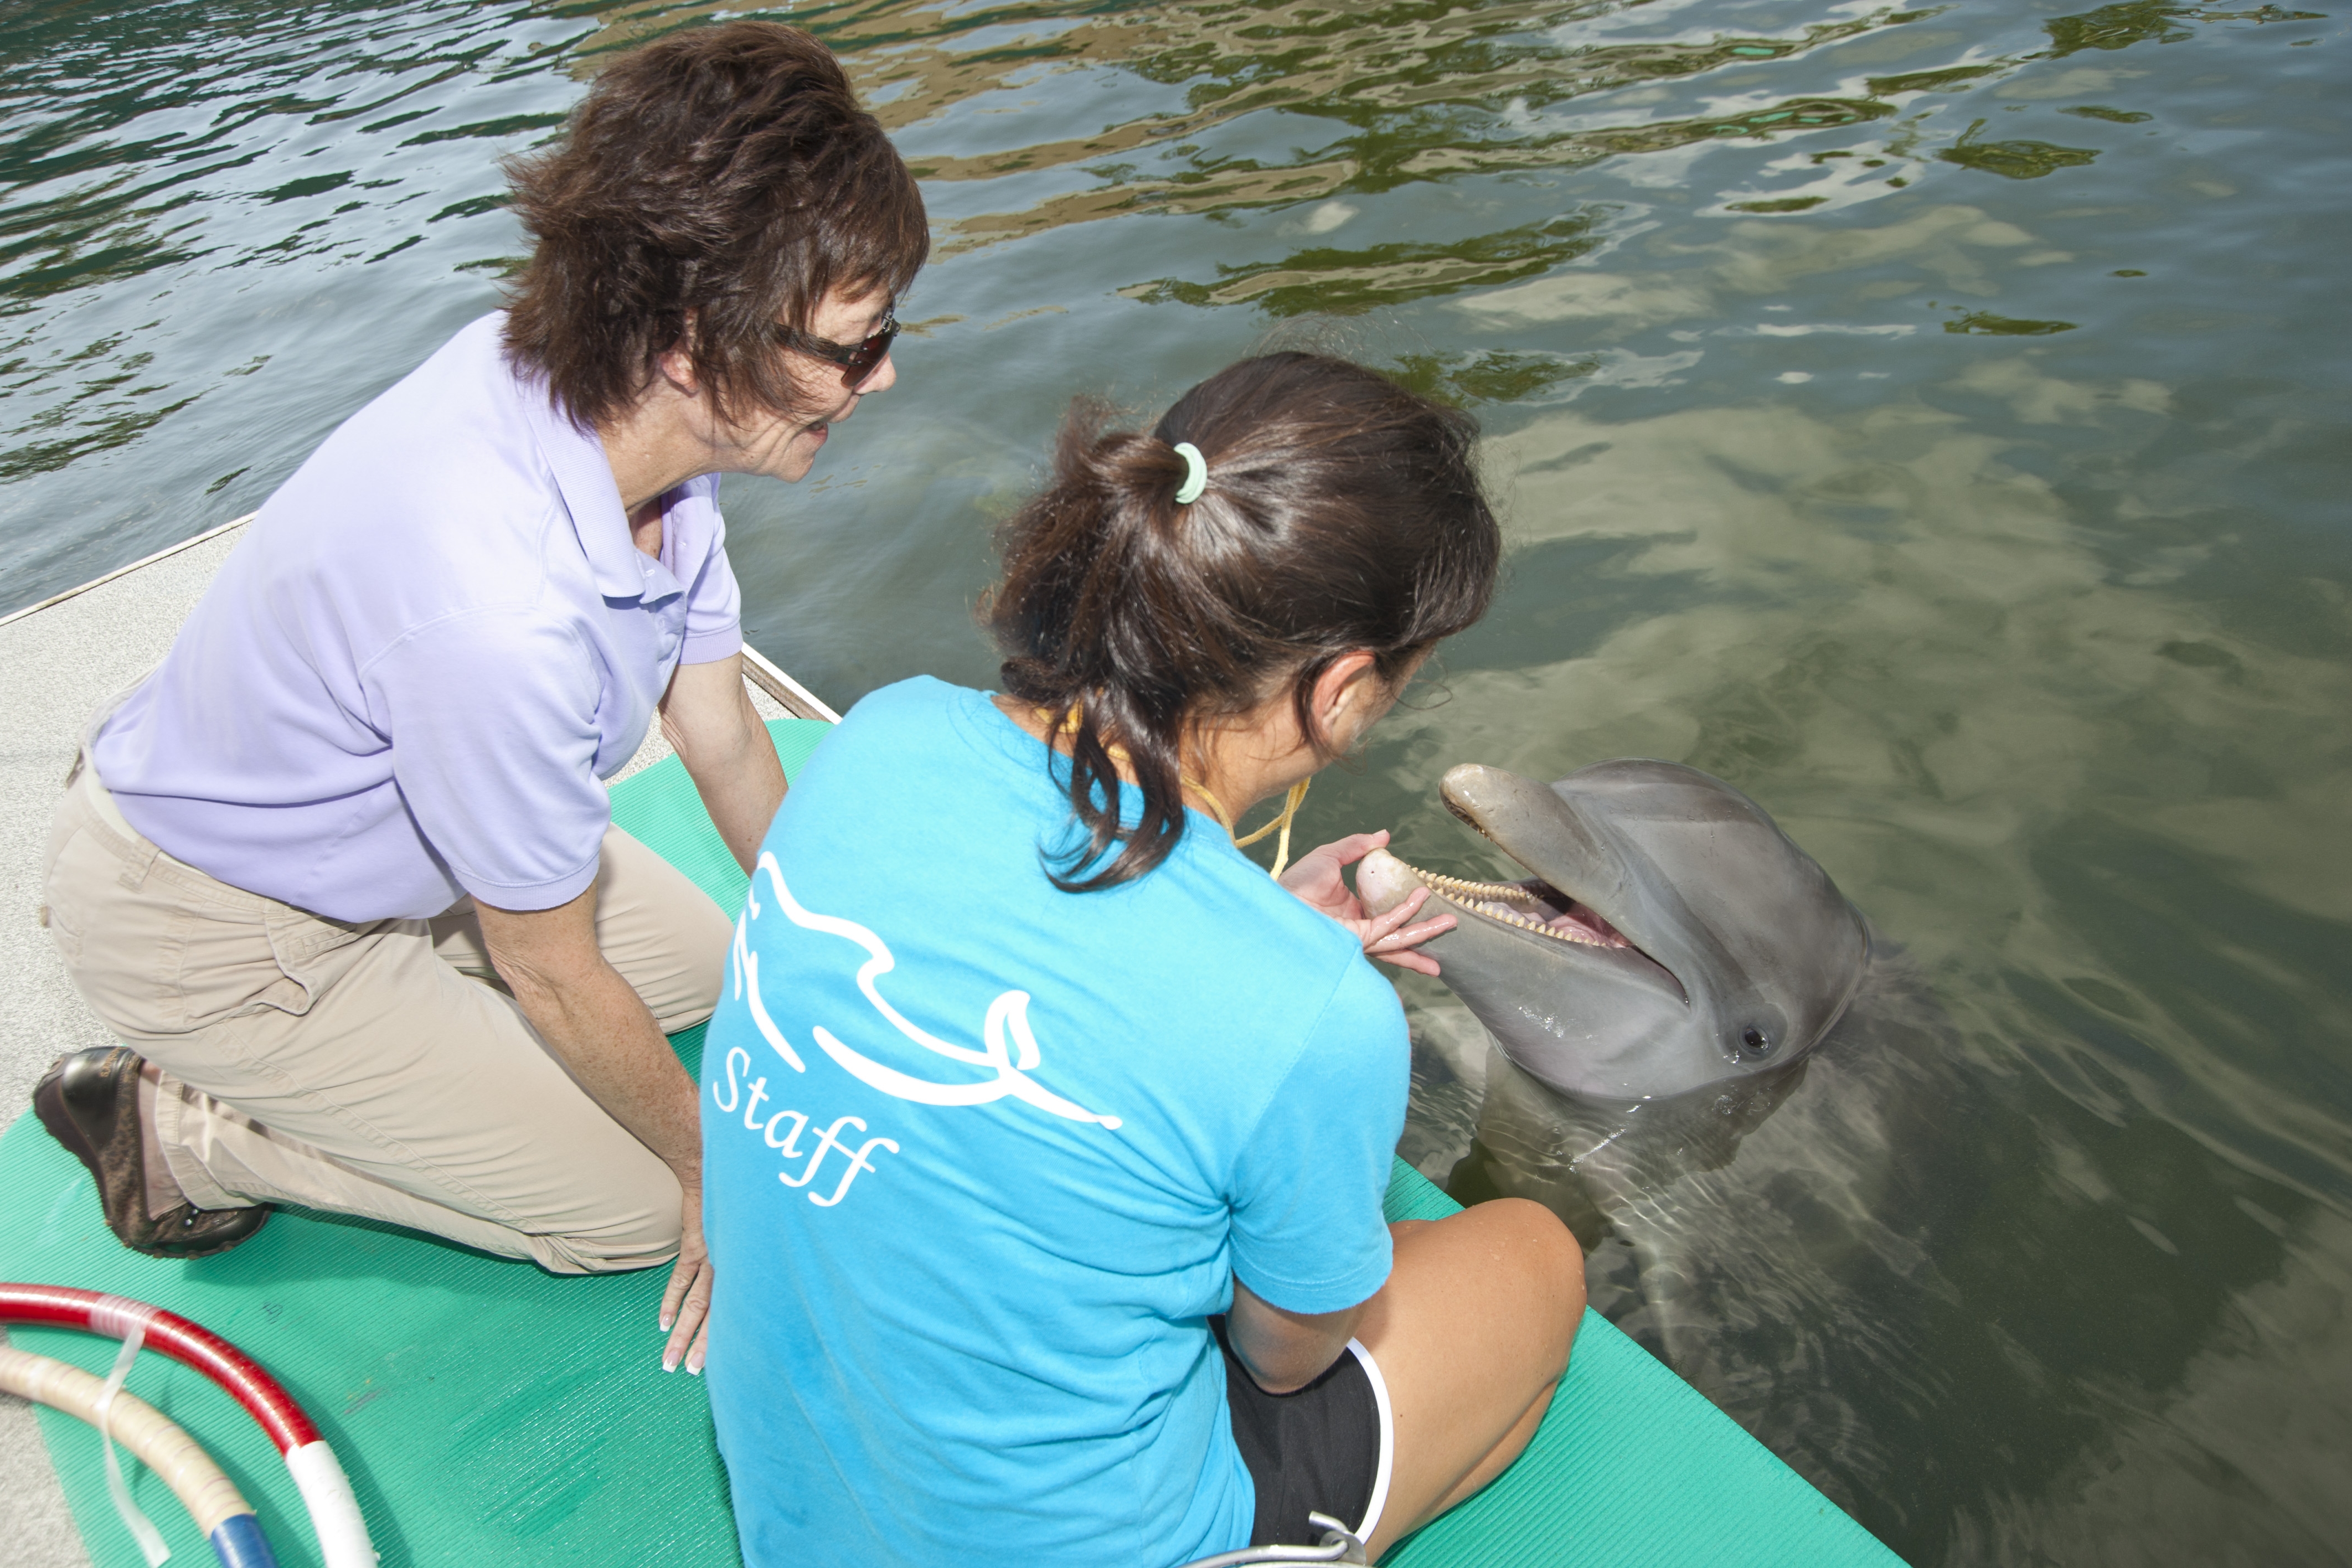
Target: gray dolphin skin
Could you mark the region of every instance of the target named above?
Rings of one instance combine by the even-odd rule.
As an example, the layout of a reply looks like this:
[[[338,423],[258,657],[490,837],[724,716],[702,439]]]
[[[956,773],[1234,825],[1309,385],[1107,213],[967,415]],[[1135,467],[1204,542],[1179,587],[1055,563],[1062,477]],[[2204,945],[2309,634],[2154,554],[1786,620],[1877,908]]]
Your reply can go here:
[[[1812,1047],[1846,1010],[1870,965],[1868,926],[1821,868],[1739,790],[1695,768],[1654,760],[1613,760],[1588,766],[1547,787],[1501,769],[1468,764],[1451,768],[1439,785],[1446,807],[1533,875],[1517,882],[1472,882],[1423,871],[1380,849],[1359,866],[1358,892],[1374,910],[1387,910],[1423,885],[1434,894],[1424,912],[1454,911],[1458,926],[1424,944],[1449,985],[1515,1062],[1541,1082],[1575,1095],[1631,1101],[1679,1094],[1781,1068]]]

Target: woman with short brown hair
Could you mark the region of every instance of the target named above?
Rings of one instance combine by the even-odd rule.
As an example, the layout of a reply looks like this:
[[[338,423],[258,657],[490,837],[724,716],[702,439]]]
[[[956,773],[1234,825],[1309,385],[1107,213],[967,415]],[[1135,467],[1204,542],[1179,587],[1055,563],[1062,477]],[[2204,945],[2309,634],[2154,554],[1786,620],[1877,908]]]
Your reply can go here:
[[[817,320],[827,300],[879,303],[884,348],[896,329],[887,307],[904,295],[929,253],[927,217],[913,178],[873,117],[860,109],[836,59],[805,31],[772,24],[740,23],[690,32],[625,56],[602,76],[552,150],[509,162],[513,206],[536,243],[509,307],[503,338],[514,360],[539,370],[576,420],[595,426],[628,415],[673,352],[719,415],[751,418],[836,401],[807,356],[843,365],[849,387],[872,377],[878,357],[855,364],[842,351],[864,346],[876,333],[826,339]]]
[[[730,921],[690,881],[612,826],[603,780],[630,759],[656,713],[725,839],[746,866],[786,786],[741,681],[739,598],[715,495],[722,471],[803,478],[833,426],[892,381],[893,307],[928,255],[923,207],[910,174],[824,46],[799,29],[744,21],[681,33],[617,59],[591,89],[556,147],[512,164],[516,207],[536,247],[507,311],[483,317],[339,428],[268,501],[155,673],[98,721],[52,829],[46,872],[50,924],[79,989],[125,1047],[60,1060],[34,1096],[45,1125],[93,1171],[110,1226],[131,1247],[195,1257],[236,1244],[279,1202],[370,1216],[571,1273],[676,1264],[663,1310],[667,1364],[699,1367],[705,1268],[692,1085],[664,1040],[715,1005]]]

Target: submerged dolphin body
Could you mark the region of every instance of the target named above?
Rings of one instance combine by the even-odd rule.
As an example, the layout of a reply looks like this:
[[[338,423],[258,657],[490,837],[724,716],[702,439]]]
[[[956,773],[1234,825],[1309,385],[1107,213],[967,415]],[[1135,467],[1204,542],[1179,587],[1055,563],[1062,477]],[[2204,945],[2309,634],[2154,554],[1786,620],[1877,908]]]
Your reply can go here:
[[[1738,792],[1690,768],[1615,761],[1546,786],[1488,769],[1456,769],[1444,780],[1447,805],[1537,875],[1527,884],[1474,884],[1427,876],[1387,857],[1367,858],[1357,887],[1378,908],[1430,885],[1460,923],[1431,944],[1453,999],[1406,987],[1415,1024],[1413,1091],[1405,1156],[1465,1204],[1507,1194],[1538,1201],[1563,1218],[1585,1247],[1588,1301],[1799,1471],[1830,1486],[1868,1529],[1936,1551],[1914,1505],[1916,1477],[1942,1476],[1955,1499],[1979,1486],[1993,1509],[2027,1510],[2049,1485],[2055,1443],[1975,1450],[1956,1468],[1950,1431],[2047,1432],[2050,1382],[2041,1352],[2024,1351],[1987,1304],[2003,1302],[2009,1322],[2034,1318],[2072,1260],[2011,1262],[2014,1235],[2057,1234],[2085,1200],[2065,1183],[2020,1177],[2042,1158],[2019,1105],[2049,1103],[2051,1093],[1981,1054],[1947,1015],[1927,977],[1892,943],[1876,944],[1827,876]],[[1776,1015],[1785,1031],[1758,1054],[1743,1035]]]
[[[1917,1390],[1968,1385],[1959,1401],[1990,1429],[2028,1430],[2045,1394],[2034,1363],[2010,1363],[1990,1347],[1956,1378],[1953,1345],[1973,1332],[1956,1324],[1950,1261],[1968,1269],[1969,1237],[2008,1229],[2017,1184],[2006,1178],[2032,1156],[1954,1109],[1985,1100],[1963,1043],[1916,967],[1882,947],[1852,1005],[1822,1043],[1789,1065],[1674,1097],[1615,1103],[1560,1093],[1526,1073],[1489,1043],[1426,1026],[1444,1003],[1424,1004],[1416,1055],[1416,1114],[1426,1129],[1419,1163],[1462,1203],[1517,1195],[1549,1206],[1584,1244],[1589,1302],[1804,1474],[1877,1477],[1885,1498],[1903,1495],[1898,1477],[1933,1471],[1937,1438],[1917,1418]],[[1893,1511],[1884,1507],[1865,1521],[1882,1529]]]
[[[1847,1008],[1870,965],[1868,928],[1825,872],[1740,791],[1694,768],[1664,762],[1622,759],[1591,765],[1547,787],[1500,769],[1467,764],[1448,771],[1439,787],[1448,808],[1534,875],[1519,882],[1474,883],[1423,871],[1377,849],[1359,868],[1359,892],[1374,910],[1387,910],[1423,885],[1459,923],[1424,947],[1442,964],[1444,982],[1466,1004],[1513,1061],[1544,1083],[1573,1094],[1625,1101],[1676,1095],[1780,1068],[1813,1047]]]

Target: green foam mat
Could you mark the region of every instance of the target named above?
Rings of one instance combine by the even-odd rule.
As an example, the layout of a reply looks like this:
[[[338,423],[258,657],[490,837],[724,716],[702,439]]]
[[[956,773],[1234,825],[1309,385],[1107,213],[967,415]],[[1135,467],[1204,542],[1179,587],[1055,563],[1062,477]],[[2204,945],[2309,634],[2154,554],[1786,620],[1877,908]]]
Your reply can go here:
[[[659,1372],[656,1314],[667,1271],[566,1279],[388,1227],[292,1209],[277,1214],[253,1239],[224,1256],[191,1262],[151,1259],[121,1248],[106,1227],[88,1174],[26,1114],[0,1142],[0,1279],[100,1289],[165,1306],[227,1338],[264,1364],[310,1413],[347,1468],[385,1568],[448,1564],[738,1564],[726,1486],[700,1380]],[[1892,1563],[1891,1555],[1727,1418],[1602,1320],[1588,1313],[1553,1412],[1524,1458],[1496,1485],[1390,1555],[1406,1568],[1613,1565]],[[251,1500],[284,1568],[320,1568],[316,1544],[285,1467],[258,1428],[206,1379],[152,1352],[141,1356],[127,1386],[192,1432]],[[614,818],[732,910],[746,886],[675,757],[614,787]],[[42,1410],[42,1428],[89,1555],[98,1568],[145,1568],[108,1500],[96,1435],[76,1419]],[[131,1462],[131,1490],[183,1563],[210,1563],[213,1554],[165,1486]],[[76,1331],[17,1327],[12,1343],[105,1374],[115,1343]],[[1456,1205],[1402,1163],[1388,1194],[1391,1217],[1437,1217]],[[790,719],[770,725],[788,773],[795,774],[830,726]],[[699,1059],[700,1028],[673,1038],[690,1070]]]
[[[1786,1464],[1605,1319],[1587,1309],[1550,1411],[1526,1451],[1492,1486],[1410,1538],[1382,1560],[1391,1568],[1897,1568],[1901,1561]],[[1391,1220],[1443,1218],[1461,1206],[1401,1160],[1394,1165],[1384,1207]]]
[[[310,1412],[346,1468],[385,1568],[488,1564],[738,1564],[725,1482],[699,1379],[660,1373],[656,1312],[667,1270],[567,1279],[383,1226],[293,1210],[278,1213],[248,1243],[216,1258],[187,1262],[145,1258],[114,1243],[86,1172],[26,1113],[0,1142],[0,1279],[97,1289],[165,1306],[227,1338],[266,1366]],[[287,1469],[257,1426],[202,1376],[152,1353],[142,1355],[126,1385],[191,1431],[252,1502],[283,1568],[319,1568],[317,1546]],[[729,910],[740,907],[748,882],[703,812],[682,764],[674,757],[614,786],[614,820],[679,867]],[[74,1418],[41,1410],[43,1431],[90,1558],[99,1568],[145,1568],[142,1556],[109,1502],[96,1435]],[[214,1554],[166,1487],[132,1463],[132,1495],[163,1531],[177,1563],[211,1563]],[[71,1331],[16,1328],[10,1342],[104,1375],[113,1357],[112,1342]],[[770,725],[788,774],[796,773],[830,725],[790,719]],[[699,1063],[700,1027],[672,1039],[690,1070]]]

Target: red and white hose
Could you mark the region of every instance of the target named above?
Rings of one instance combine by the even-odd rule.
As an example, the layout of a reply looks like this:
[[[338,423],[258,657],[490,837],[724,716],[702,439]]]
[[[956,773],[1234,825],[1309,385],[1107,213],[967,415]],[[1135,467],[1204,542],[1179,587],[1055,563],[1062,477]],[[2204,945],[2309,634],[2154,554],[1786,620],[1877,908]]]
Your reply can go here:
[[[310,1517],[326,1568],[376,1568],[377,1558],[350,1484],[336,1456],[299,1405],[268,1373],[236,1347],[188,1320],[153,1305],[89,1290],[52,1285],[0,1283],[0,1323],[30,1323],[77,1329],[121,1340],[142,1329],[145,1345],[207,1376],[239,1403],[278,1447]]]

